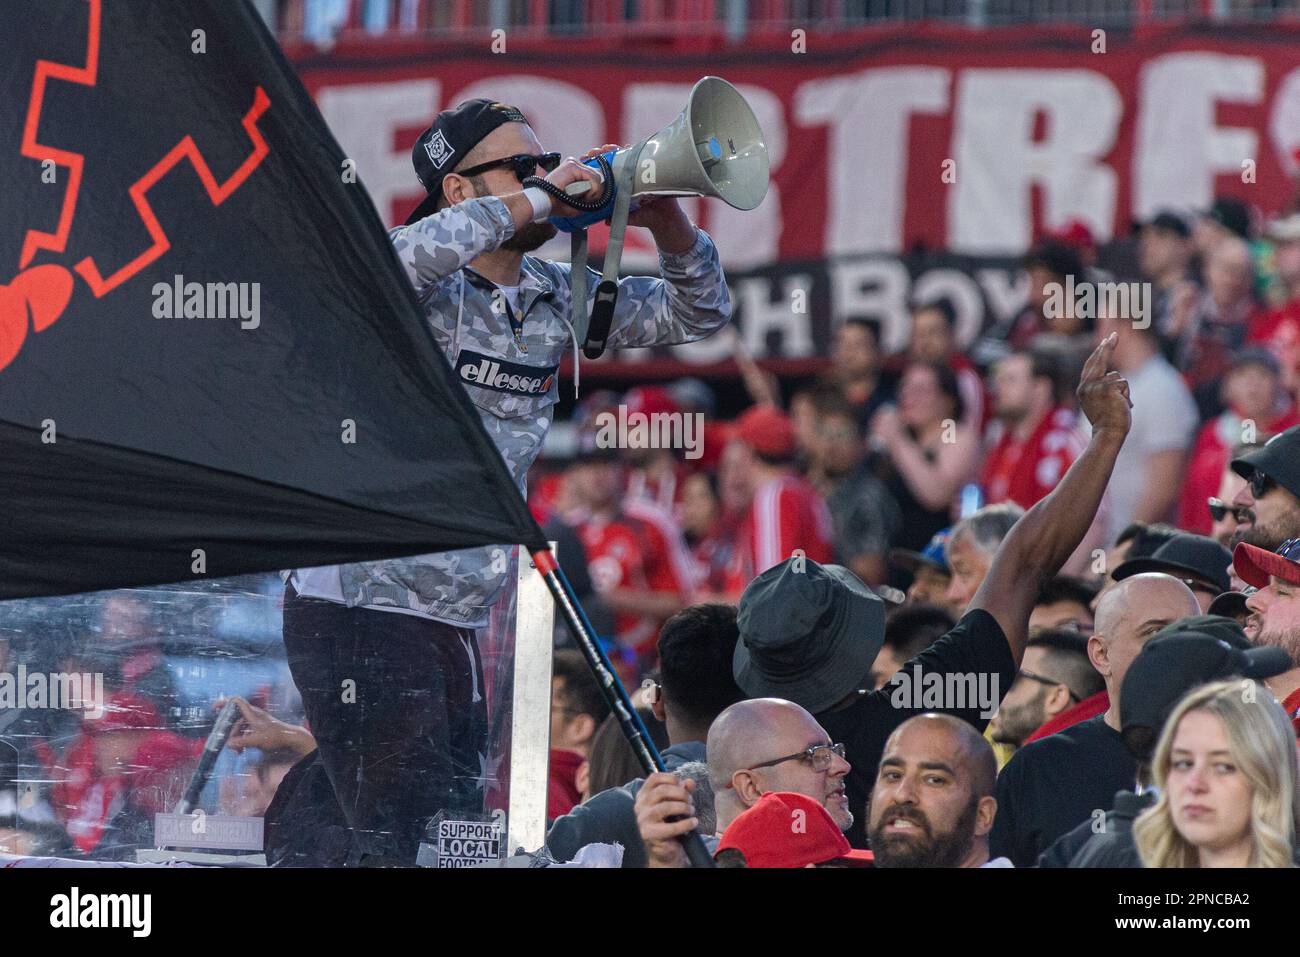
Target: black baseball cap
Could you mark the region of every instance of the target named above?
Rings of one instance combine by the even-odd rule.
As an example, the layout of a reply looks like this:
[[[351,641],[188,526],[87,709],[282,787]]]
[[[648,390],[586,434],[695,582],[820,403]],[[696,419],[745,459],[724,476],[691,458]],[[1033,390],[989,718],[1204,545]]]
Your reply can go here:
[[[407,225],[434,213],[440,195],[442,180],[459,165],[471,149],[498,127],[508,122],[529,123],[523,113],[515,107],[485,98],[475,98],[463,102],[454,108],[440,112],[431,125],[418,139],[412,151],[412,161],[417,176],[428,195],[406,220]]]
[[[1209,615],[1235,619],[1248,613],[1247,602],[1249,596],[1258,590],[1253,586],[1247,585],[1241,590],[1224,592],[1217,596],[1210,604],[1207,610]]]
[[[1241,624],[1233,618],[1216,613],[1208,613],[1180,619],[1162,628],[1153,635],[1152,639],[1192,632],[1204,634],[1225,642],[1232,647],[1242,650],[1248,650],[1253,647]]]
[[[1251,231],[1251,215],[1249,209],[1242,201],[1229,197],[1217,197],[1210,208],[1204,213],[1205,218],[1212,220],[1239,237],[1245,239],[1249,239]]]
[[[1149,557],[1127,560],[1114,569],[1111,577],[1117,581],[1140,573],[1155,572],[1168,574],[1181,579],[1192,579],[1205,584],[1220,593],[1228,591],[1231,587],[1228,569],[1232,561],[1232,552],[1210,537],[1186,533],[1180,533],[1173,536]]]
[[[1256,468],[1295,496],[1300,496],[1300,426],[1294,426],[1274,436],[1263,446],[1233,460],[1230,465],[1235,473],[1249,481]]]
[[[1258,366],[1262,367],[1275,376],[1280,376],[1282,371],[1281,364],[1275,354],[1265,346],[1246,346],[1233,354],[1230,366],[1230,371],[1249,366]]]
[[[1186,631],[1173,634],[1160,633],[1145,644],[1130,666],[1122,683],[1120,697],[1121,737],[1127,749],[1140,761],[1149,761],[1168,716],[1183,697],[1202,684],[1234,676],[1261,680],[1289,670],[1293,665],[1286,652],[1274,646],[1244,649],[1236,648],[1206,632]]]
[[[1191,237],[1191,230],[1185,218],[1172,210],[1160,210],[1151,219],[1141,224],[1142,228],[1150,228],[1173,233],[1184,239]]]

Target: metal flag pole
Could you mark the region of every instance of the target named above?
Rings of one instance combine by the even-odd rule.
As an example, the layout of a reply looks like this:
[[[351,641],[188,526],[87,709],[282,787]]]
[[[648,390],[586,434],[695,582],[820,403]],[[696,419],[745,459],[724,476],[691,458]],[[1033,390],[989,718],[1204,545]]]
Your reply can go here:
[[[567,621],[581,651],[593,672],[604,696],[646,774],[667,771],[666,767],[647,730],[599,643],[598,639],[567,578],[548,549],[532,551],[531,558]],[[680,838],[692,867],[714,867],[713,860],[699,832],[693,830]]]

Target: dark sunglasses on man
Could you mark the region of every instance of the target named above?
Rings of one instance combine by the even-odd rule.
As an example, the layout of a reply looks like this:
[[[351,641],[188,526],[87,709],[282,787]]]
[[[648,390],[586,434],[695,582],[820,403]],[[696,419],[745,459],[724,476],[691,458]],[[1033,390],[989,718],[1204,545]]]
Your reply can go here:
[[[1255,469],[1249,481],[1249,485],[1252,496],[1256,499],[1260,499],[1272,489],[1276,484],[1274,480],[1259,469]]]
[[[1238,524],[1244,524],[1253,523],[1254,519],[1253,509],[1247,506],[1232,505],[1216,497],[1208,497],[1207,505],[1214,522],[1220,522],[1230,513]]]
[[[493,169],[510,166],[517,179],[521,182],[528,177],[536,175],[539,166],[545,173],[553,172],[560,164],[560,155],[557,151],[538,155],[518,154],[490,161],[462,170],[456,171],[459,175],[467,177],[478,175]]]

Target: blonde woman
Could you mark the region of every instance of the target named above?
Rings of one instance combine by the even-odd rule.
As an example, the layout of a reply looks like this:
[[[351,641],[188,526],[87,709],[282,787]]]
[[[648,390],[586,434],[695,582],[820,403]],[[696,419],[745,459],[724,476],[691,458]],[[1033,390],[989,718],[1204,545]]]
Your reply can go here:
[[[1205,685],[1186,696],[1170,715],[1156,749],[1153,771],[1160,799],[1133,824],[1134,837],[1144,866],[1168,868],[1253,867],[1291,867],[1300,813],[1296,737],[1286,715],[1266,688],[1250,680],[1233,679]]]

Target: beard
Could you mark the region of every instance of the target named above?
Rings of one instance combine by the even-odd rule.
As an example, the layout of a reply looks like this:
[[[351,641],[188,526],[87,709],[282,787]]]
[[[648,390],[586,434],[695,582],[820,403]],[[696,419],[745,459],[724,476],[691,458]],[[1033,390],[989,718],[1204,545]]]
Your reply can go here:
[[[1018,747],[1035,731],[1043,724],[1046,719],[1044,706],[1047,690],[1045,686],[1033,699],[1009,710],[1000,707],[994,738],[998,743],[1008,743]]]
[[[892,804],[869,831],[870,845],[875,857],[876,866],[887,868],[954,868],[969,854],[974,842],[973,830],[978,809],[978,799],[972,799],[950,831],[936,835],[926,815],[918,809]],[[887,821],[899,817],[910,821],[922,830],[922,835],[885,834],[884,826]]]
[[[1281,648],[1291,657],[1293,663],[1300,664],[1300,630],[1296,629],[1275,631],[1264,629],[1262,621],[1251,643],[1257,646],[1269,646]]]
[[[1292,538],[1300,537],[1300,511],[1289,511],[1267,524],[1260,524],[1256,509],[1256,522],[1247,530],[1234,538],[1268,551],[1274,551],[1286,541]]]
[[[500,245],[498,249],[527,253],[537,249],[554,237],[558,231],[556,227],[548,222],[530,222],[520,228],[507,240]]]

